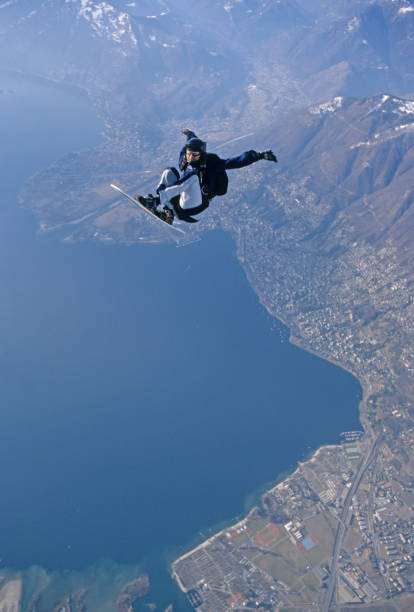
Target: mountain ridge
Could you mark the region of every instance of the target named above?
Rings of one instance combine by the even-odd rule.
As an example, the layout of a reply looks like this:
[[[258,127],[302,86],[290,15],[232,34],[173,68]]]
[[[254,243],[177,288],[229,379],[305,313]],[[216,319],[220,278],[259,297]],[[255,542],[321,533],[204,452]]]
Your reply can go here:
[[[413,42],[414,15],[407,0],[379,0],[375,5],[357,2],[339,3],[321,19],[321,4],[314,2],[309,5],[291,0],[252,0],[203,2],[198,11],[187,11],[187,4],[177,0],[150,2],[69,0],[63,4],[54,0],[32,2],[21,0],[0,5],[0,68],[29,72],[86,88],[95,97],[106,97],[116,112],[116,104],[123,104],[126,90],[145,91],[145,97],[157,105],[163,117],[180,114],[201,118],[208,110],[230,120],[235,107],[243,114],[243,106],[254,90],[267,100],[260,112],[267,113],[277,102],[277,110],[288,110],[289,106],[303,106],[336,95],[352,96],[359,87],[358,94],[366,96],[389,90],[398,95],[405,95],[414,90]],[[139,121],[145,121],[145,113],[130,105],[129,111]],[[388,50],[383,57],[384,40]],[[192,104],[187,103],[190,89]]]

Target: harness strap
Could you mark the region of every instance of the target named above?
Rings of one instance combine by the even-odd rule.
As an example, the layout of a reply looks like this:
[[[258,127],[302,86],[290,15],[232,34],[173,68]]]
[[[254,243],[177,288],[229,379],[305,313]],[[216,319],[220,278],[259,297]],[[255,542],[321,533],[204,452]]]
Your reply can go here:
[[[203,196],[202,198],[202,202],[199,206],[186,209],[183,209],[179,204],[180,196],[177,196],[171,199],[171,203],[173,204],[174,210],[176,214],[179,219],[184,221],[188,221],[188,217],[199,214],[208,208],[210,201],[207,197]]]

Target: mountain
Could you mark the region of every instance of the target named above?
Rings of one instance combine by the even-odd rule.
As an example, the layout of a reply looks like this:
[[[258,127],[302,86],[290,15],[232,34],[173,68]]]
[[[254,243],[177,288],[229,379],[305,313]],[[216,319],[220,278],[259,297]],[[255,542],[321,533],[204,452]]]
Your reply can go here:
[[[312,27],[303,29],[300,37],[295,38],[287,51],[295,72],[300,79],[326,80],[326,71],[331,70],[330,79],[334,77],[332,73],[335,67],[338,74],[338,93],[345,95],[359,95],[364,96],[383,91],[391,92],[404,96],[414,91],[413,63],[414,59],[414,9],[408,0],[382,0],[374,3],[352,4],[355,12],[328,22],[315,23]]]
[[[298,4],[302,9],[307,11],[313,16],[315,24],[335,22],[340,19],[353,17],[361,12],[367,5],[366,0],[339,0],[332,2],[329,0],[298,0]]]
[[[411,88],[414,7],[406,0],[379,0],[375,3],[340,1],[328,10],[326,0],[313,0],[306,5],[302,0],[202,0],[193,11],[184,0],[139,1],[54,0],[11,0],[0,4],[0,65],[87,88],[106,124],[106,142],[94,156],[105,169],[110,155],[112,170],[134,168],[134,181],[140,164],[136,149],[139,141],[142,160],[150,150],[164,157],[169,151],[169,140],[190,122],[213,143],[254,130],[256,135],[250,146],[256,147],[262,125],[266,125],[263,147],[273,141],[285,168],[300,182],[308,175],[308,187],[319,197],[329,198],[332,208],[345,204],[359,216],[358,230],[361,237],[382,240],[395,235],[404,245],[403,228],[411,211],[405,164],[410,164],[412,106],[388,92]],[[99,211],[101,203],[87,193],[85,203],[81,197],[65,207],[65,218],[83,217],[83,212]],[[73,173],[83,179],[82,191],[97,179],[89,175],[88,152],[62,162],[76,167]],[[358,100],[337,94],[341,91],[375,90],[381,86],[381,93]],[[332,103],[309,106],[327,93],[334,94]],[[362,202],[376,214],[372,224],[367,213],[357,211]],[[321,217],[327,229],[334,211]],[[56,212],[53,208],[47,215],[51,222]],[[319,229],[311,223],[314,238]]]
[[[208,214],[233,235],[237,246],[237,256],[261,302],[270,313],[282,319],[290,328],[292,340],[308,350],[345,368],[356,375],[362,384],[366,405],[379,407],[375,413],[375,420],[391,413],[396,402],[408,407],[414,404],[412,377],[414,362],[411,348],[414,340],[413,328],[414,244],[412,239],[414,227],[414,102],[384,94],[362,99],[335,98],[328,102],[295,112],[255,136],[256,147],[272,146],[281,155],[278,169],[264,165],[254,166],[244,171],[243,182],[232,179],[229,195]],[[247,149],[254,142],[246,140],[244,144]],[[364,410],[361,418],[365,421],[367,414]]]
[[[11,0],[0,4],[0,68],[32,74],[85,88],[108,114],[123,121],[127,130],[154,123],[149,114],[156,111],[158,125],[175,117],[231,122],[251,128],[294,106],[302,106],[337,95],[369,95],[385,91],[405,96],[413,90],[413,12],[408,0],[381,0],[372,4],[360,1],[336,3],[329,11],[324,0],[312,0],[310,4],[295,0],[203,0],[190,10],[187,2],[180,0],[139,1],[115,0],[100,2],[96,0]]]
[[[286,243],[299,242],[326,254],[347,247],[354,241],[365,241],[379,250],[391,241],[399,260],[407,266],[414,257],[414,246],[411,236],[414,226],[413,187],[414,181],[414,102],[385,94],[365,98],[334,98],[330,101],[292,112],[248,138],[219,150],[221,155],[228,156],[249,148],[263,149],[273,147],[280,159],[277,173],[267,164],[255,165],[244,171],[252,180],[238,182],[234,173],[230,173],[231,186],[228,195],[212,207],[220,215],[222,211],[227,224],[234,225],[230,212],[245,203],[247,218],[264,215],[270,225]],[[26,188],[41,204],[42,221],[48,226],[74,221],[93,211],[93,218],[79,224],[77,231],[84,237],[95,233],[96,225],[114,196],[108,189],[103,199],[101,194],[105,184],[105,171],[96,176],[96,165],[112,174],[121,171],[125,184],[136,185],[140,164],[135,142],[124,143],[121,158],[117,162],[116,143],[109,143],[93,153],[93,163],[88,161],[89,152],[74,155],[36,177]],[[59,178],[63,173],[75,177],[72,188],[57,199],[64,204],[56,209],[56,199],[45,194],[42,184],[53,194],[59,187]],[[136,221],[132,211],[117,228],[114,238],[122,238],[122,232],[130,236],[129,224]],[[149,190],[156,177],[145,174],[142,179]],[[111,218],[109,214],[104,231],[111,235]]]
[[[105,3],[88,0],[29,2],[17,1],[0,5],[1,40],[0,45],[0,67],[38,75],[50,79],[86,88],[97,104],[113,119],[127,124],[126,128],[129,132],[138,124],[151,126],[155,123],[149,113],[156,113],[158,124],[173,113],[201,115],[208,108],[217,107],[217,113],[222,112],[220,105],[224,95],[231,105],[231,91],[236,80],[243,80],[242,68],[225,39],[218,40],[215,34],[196,30],[195,24],[185,18],[185,14],[167,2],[143,2],[135,3],[120,1]],[[219,89],[223,95],[216,95]]]
[[[93,84],[115,88],[131,76],[129,70],[134,69],[136,79],[148,79],[147,89],[162,83],[165,87],[165,79],[173,74],[178,82],[194,80],[196,86],[211,71],[219,77],[219,63],[221,72],[240,61],[240,53],[248,54],[250,50],[246,44],[246,37],[255,40],[296,23],[303,13],[292,0],[243,0],[236,2],[201,2],[196,10],[188,10],[188,3],[175,0],[150,2],[146,1],[132,2],[125,0],[114,0],[105,3],[94,0],[51,0],[32,2],[28,0],[11,0],[0,5],[1,61],[3,67],[74,81],[84,86],[91,78]],[[232,55],[236,47],[238,52],[236,63]]]
[[[285,180],[304,184],[316,199],[315,205],[301,211],[302,223],[309,223],[308,229],[301,237],[302,241],[317,244],[319,249],[333,248],[338,235],[343,231],[349,241],[365,241],[379,249],[392,242],[400,261],[411,268],[414,257],[414,244],[412,239],[414,221],[414,102],[385,94],[359,99],[337,97],[330,101],[295,113],[270,128],[270,141],[278,151],[286,169],[282,173]],[[278,210],[268,205],[270,219],[274,215],[276,225],[287,221],[286,212],[280,219]],[[269,131],[261,136],[263,143],[269,140]]]
[[[280,160],[277,172],[264,163],[245,170],[241,182],[231,177],[230,193],[205,212],[203,228],[223,226],[233,231],[238,241],[241,261],[249,262],[249,277],[265,305],[287,321],[308,348],[337,361],[363,378],[360,349],[336,348],[331,336],[327,341],[320,322],[335,335],[336,325],[322,313],[317,323],[310,317],[305,333],[299,323],[306,313],[337,309],[336,320],[346,327],[346,318],[333,293],[343,293],[353,320],[377,318],[397,301],[389,286],[404,287],[395,311],[407,304],[407,289],[414,282],[413,261],[413,102],[397,96],[394,90],[411,88],[413,7],[405,0],[380,0],[374,3],[339,2],[323,17],[324,0],[304,6],[301,2],[269,0],[201,2],[199,10],[189,11],[187,3],[176,0],[145,2],[73,0],[64,3],[51,0],[30,4],[25,0],[14,0],[0,5],[2,35],[0,45],[2,65],[86,87],[106,123],[106,141],[97,149],[70,155],[32,179],[22,192],[23,201],[28,192],[45,230],[56,228],[73,239],[93,237],[133,242],[137,235],[151,237],[153,228],[129,209],[118,205],[107,183],[118,180],[127,188],[153,189],[158,167],[173,155],[170,147],[183,127],[194,127],[211,145],[224,143],[218,151],[224,157],[248,148],[274,148]],[[357,98],[337,94],[357,88],[383,91]],[[363,367],[385,380],[379,365],[367,360]],[[328,102],[316,103],[327,91],[334,92]],[[152,173],[147,172],[149,158],[156,160]],[[391,279],[386,289],[380,284],[380,277]],[[379,330],[375,330],[376,342],[384,342]],[[382,303],[381,292],[387,295],[387,307]],[[374,269],[382,271],[374,277],[369,276]],[[399,362],[396,350],[392,367]],[[370,261],[370,271],[365,270],[365,261]],[[62,192],[61,176],[67,178]]]

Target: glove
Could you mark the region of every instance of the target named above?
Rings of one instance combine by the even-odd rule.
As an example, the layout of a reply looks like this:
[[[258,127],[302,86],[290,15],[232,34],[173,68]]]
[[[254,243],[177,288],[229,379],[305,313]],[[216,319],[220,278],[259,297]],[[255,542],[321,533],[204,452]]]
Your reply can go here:
[[[270,150],[262,152],[261,152],[257,155],[259,155],[259,159],[262,159],[276,163],[277,163],[278,160],[277,159],[273,152]]]
[[[157,187],[156,192],[159,195],[160,192],[165,190],[166,189],[166,185],[165,184],[161,184]]]
[[[184,129],[183,131],[182,129],[182,134],[188,137],[189,136],[193,137],[195,135],[193,131],[189,129]]]

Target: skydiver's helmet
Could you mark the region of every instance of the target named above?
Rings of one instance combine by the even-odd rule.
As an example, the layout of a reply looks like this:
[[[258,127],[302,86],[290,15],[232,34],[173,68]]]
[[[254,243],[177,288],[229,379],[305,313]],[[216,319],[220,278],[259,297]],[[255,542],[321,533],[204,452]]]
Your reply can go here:
[[[201,140],[201,139],[195,137],[190,139],[189,139],[187,143],[186,144],[186,151],[189,152],[196,153],[200,153],[200,162],[205,160],[206,150],[206,142]]]

